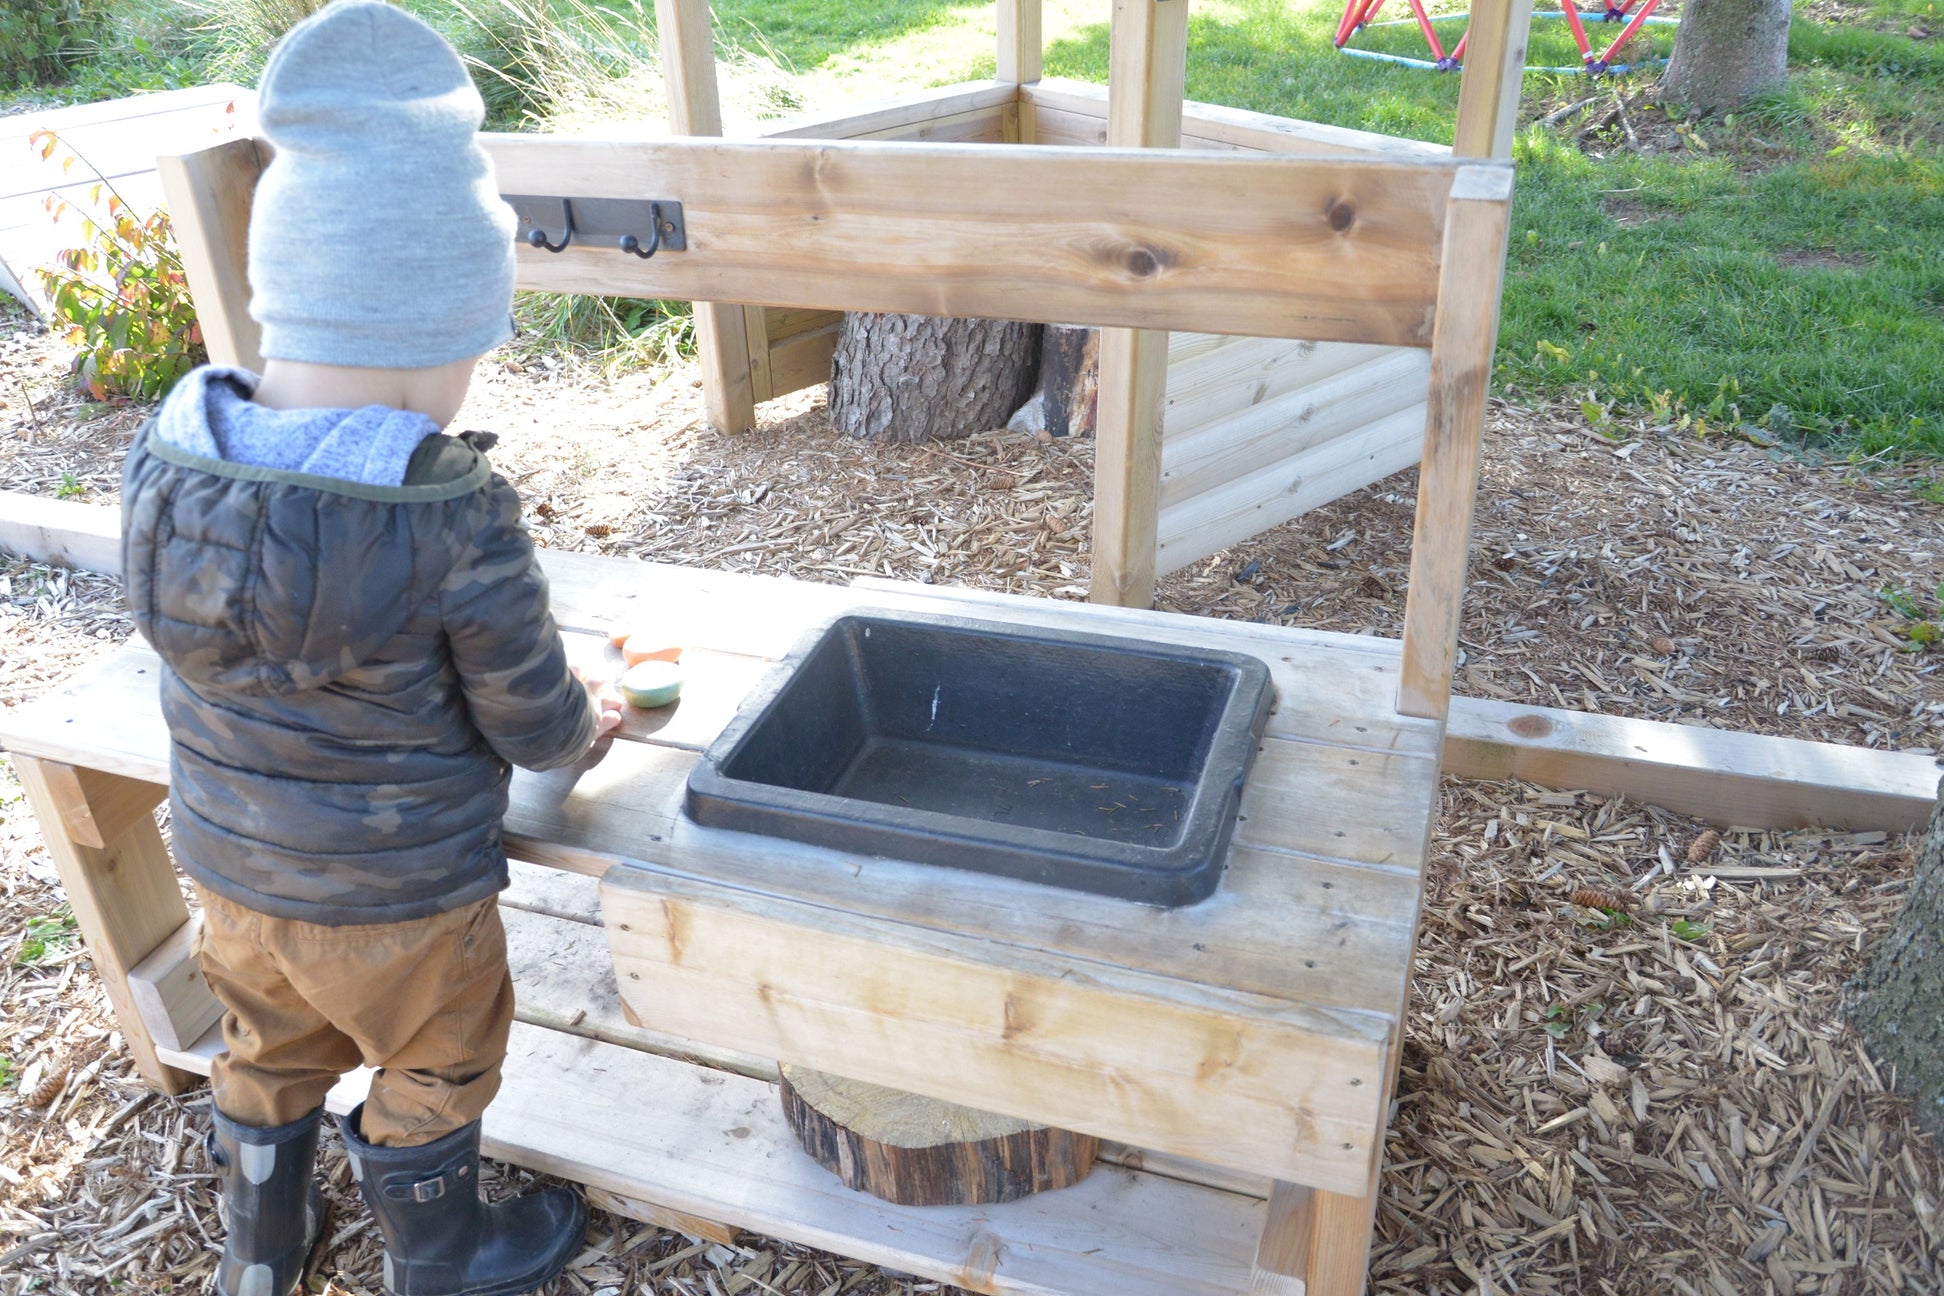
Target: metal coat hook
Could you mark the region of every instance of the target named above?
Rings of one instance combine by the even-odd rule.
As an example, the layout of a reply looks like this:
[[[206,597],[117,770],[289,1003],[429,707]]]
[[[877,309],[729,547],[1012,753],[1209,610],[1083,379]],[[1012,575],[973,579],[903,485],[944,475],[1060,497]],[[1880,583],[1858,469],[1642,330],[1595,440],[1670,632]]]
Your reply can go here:
[[[660,248],[662,240],[662,215],[660,203],[650,203],[651,238],[644,251],[637,235],[632,232],[623,235],[619,241],[619,247],[624,251],[645,259],[653,257]]]
[[[516,241],[557,254],[573,243],[585,249],[621,250],[643,259],[687,250],[683,203],[672,199],[651,200],[547,195],[502,195],[516,215]],[[556,226],[563,230],[557,243],[551,237]]]
[[[558,244],[548,241],[545,230],[536,225],[528,232],[527,241],[531,247],[541,248],[553,253],[558,253],[564,250],[572,241],[574,233],[573,216],[569,201],[563,197],[561,201],[563,234]]]

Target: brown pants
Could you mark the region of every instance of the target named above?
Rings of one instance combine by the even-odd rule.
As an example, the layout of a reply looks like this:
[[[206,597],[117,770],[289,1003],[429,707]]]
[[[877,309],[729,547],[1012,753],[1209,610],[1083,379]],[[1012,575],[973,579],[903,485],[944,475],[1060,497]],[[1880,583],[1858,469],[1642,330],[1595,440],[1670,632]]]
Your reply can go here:
[[[216,1107],[233,1120],[252,1126],[284,1125],[317,1108],[340,1076],[362,1064],[376,1069],[361,1126],[365,1138],[378,1145],[411,1146],[427,1143],[477,1120],[498,1090],[514,1006],[503,928],[494,898],[429,918],[371,925],[327,926],[269,917],[199,889],[204,912],[200,954],[203,973],[226,1011],[223,1021],[225,1052],[214,1061],[212,1079]]]

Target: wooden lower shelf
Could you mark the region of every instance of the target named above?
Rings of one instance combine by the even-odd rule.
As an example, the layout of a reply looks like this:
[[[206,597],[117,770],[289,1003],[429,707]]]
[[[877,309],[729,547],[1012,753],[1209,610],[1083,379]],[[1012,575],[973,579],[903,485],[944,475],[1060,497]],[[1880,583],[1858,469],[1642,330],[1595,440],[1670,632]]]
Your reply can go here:
[[[484,1117],[483,1148],[489,1156],[589,1185],[658,1219],[686,1216],[818,1247],[977,1292],[1081,1296],[1213,1296],[1247,1292],[1267,1205],[1248,1180],[1231,1176],[1232,1186],[1212,1186],[1164,1173],[1172,1161],[1147,1170],[1104,1162],[1074,1187],[998,1206],[903,1208],[848,1189],[800,1150],[784,1119],[773,1080],[643,1050],[677,1043],[622,1023],[598,928],[592,925],[592,881],[518,866],[504,906],[519,1007],[500,1094]],[[214,1028],[188,1049],[163,1053],[168,1064],[205,1075],[221,1043]],[[369,1073],[345,1076],[326,1102],[331,1111],[346,1112],[365,1096]],[[1140,1156],[1119,1148],[1110,1154],[1137,1163]]]

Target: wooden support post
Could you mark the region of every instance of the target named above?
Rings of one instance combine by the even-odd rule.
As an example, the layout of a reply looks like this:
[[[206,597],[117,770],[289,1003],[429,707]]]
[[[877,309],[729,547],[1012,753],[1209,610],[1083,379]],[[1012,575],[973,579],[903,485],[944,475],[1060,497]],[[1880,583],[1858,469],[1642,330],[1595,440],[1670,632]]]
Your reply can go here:
[[[1404,632],[1398,710],[1404,714],[1441,720],[1446,717],[1466,575],[1484,405],[1490,381],[1500,302],[1512,186],[1510,166],[1481,165],[1460,171],[1447,206],[1424,448],[1421,464]]]
[[[1463,71],[1454,135],[1453,154],[1462,157],[1509,159],[1517,118],[1533,0],[1480,0],[1471,10],[1468,51]]]
[[[74,839],[64,807],[71,788],[72,767],[15,754],[15,769],[60,876],[78,925],[137,1067],[151,1084],[165,1093],[179,1093],[197,1080],[196,1075],[164,1065],[156,1055],[156,1045],[129,986],[129,973],[182,927],[189,918],[168,853],[152,815],[132,816],[104,805],[92,820],[123,825],[105,847],[88,846]],[[139,800],[134,790],[121,787],[132,780],[92,771],[78,784],[88,796],[91,789],[112,793],[122,808]]]
[[[1365,1288],[1376,1198],[1346,1196],[1277,1181],[1272,1190],[1263,1237],[1259,1243],[1250,1290],[1253,1296],[1361,1296]]]
[[[997,79],[1017,85],[1035,83],[1041,80],[1043,72],[1042,11],[1041,0],[997,0]],[[1038,140],[1032,105],[1021,101],[1018,105],[1017,142],[1031,144]]]
[[[1147,608],[1153,603],[1160,500],[1161,433],[1167,374],[1167,332],[1108,329],[1102,331],[1096,447],[1095,507],[1090,598],[1092,602]],[[1163,148],[1180,147],[1188,0],[1116,0],[1111,24],[1108,146]]]
[[[1311,1188],[1276,1180],[1269,1199],[1263,1232],[1259,1240],[1250,1289],[1251,1296],[1309,1296],[1313,1289],[1310,1283],[1311,1234],[1317,1194]]]
[[[749,368],[752,403],[773,399],[778,393],[775,388],[771,358],[771,344],[767,311],[761,306],[745,305],[739,308],[742,315]]]
[[[685,135],[720,136],[723,132],[715,64],[712,22],[708,0],[655,0],[672,132]],[[755,422],[755,392],[751,369],[751,331],[742,305],[694,301],[693,306],[708,421],[720,433],[735,433],[752,429]]]
[[[162,155],[155,162],[211,363],[262,372],[261,330],[248,312],[250,292],[247,276],[247,237],[255,186],[267,159],[257,140],[243,138],[185,155]]]

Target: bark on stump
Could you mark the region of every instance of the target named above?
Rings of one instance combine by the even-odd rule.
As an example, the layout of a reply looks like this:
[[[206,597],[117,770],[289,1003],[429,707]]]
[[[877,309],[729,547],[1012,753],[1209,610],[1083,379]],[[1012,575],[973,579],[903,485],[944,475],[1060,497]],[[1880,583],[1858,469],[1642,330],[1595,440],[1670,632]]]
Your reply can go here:
[[[807,1152],[848,1186],[902,1205],[959,1205],[1003,1202],[1073,1184],[1088,1173],[1098,1153],[1099,1139],[786,1064],[782,1067],[781,1095],[786,1118]]]
[[[1791,0],[1689,0],[1682,11],[1673,51],[1658,88],[1661,97],[1699,114],[1735,109],[1759,94],[1785,83]]]
[[[896,444],[961,438],[1002,427],[1034,388],[1042,325],[1013,322],[894,314],[849,313],[845,317],[834,354],[828,412],[832,426],[854,437]]]
[[[1940,786],[1940,798],[1919,846],[1910,890],[1895,927],[1876,944],[1870,963],[1859,982],[1851,1014],[1874,1059],[1896,1066],[1898,1090],[1911,1097],[1922,1119],[1930,1129],[1944,1134],[1944,788]]]

